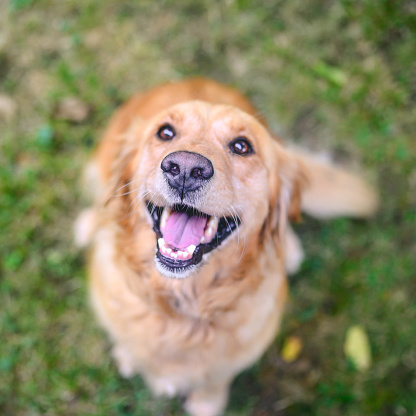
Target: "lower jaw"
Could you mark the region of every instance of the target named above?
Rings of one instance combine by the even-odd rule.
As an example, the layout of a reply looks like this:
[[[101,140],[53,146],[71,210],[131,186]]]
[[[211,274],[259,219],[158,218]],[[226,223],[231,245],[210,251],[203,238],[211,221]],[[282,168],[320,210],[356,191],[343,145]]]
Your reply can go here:
[[[202,253],[199,260],[192,258],[188,260],[177,260],[169,258],[164,256],[158,251],[156,254],[155,259],[156,267],[161,274],[169,278],[182,279],[188,277],[193,274],[198,270],[200,265],[202,261]]]
[[[160,239],[164,239],[161,233],[157,228],[156,237],[157,239],[155,261],[156,267],[160,273],[166,277],[179,279],[188,277],[199,269],[203,259],[203,256],[215,249],[221,243],[216,238],[207,243],[201,243],[195,247],[191,257],[187,259],[179,258],[175,258],[171,255],[162,254],[160,244]],[[171,246],[169,248],[175,252],[181,251]]]
[[[201,250],[196,252],[193,256],[192,258],[185,260],[181,260],[175,259],[168,257],[164,256],[158,249],[156,256],[162,263],[169,267],[174,268],[178,268],[190,266],[195,266],[199,264],[201,262],[203,254]]]

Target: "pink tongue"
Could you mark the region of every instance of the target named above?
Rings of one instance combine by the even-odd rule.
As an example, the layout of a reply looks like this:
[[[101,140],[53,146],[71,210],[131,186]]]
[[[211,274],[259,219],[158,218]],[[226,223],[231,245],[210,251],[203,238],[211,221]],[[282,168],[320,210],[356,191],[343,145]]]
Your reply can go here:
[[[189,216],[186,213],[174,212],[169,216],[163,236],[164,239],[167,244],[176,248],[185,248],[191,245],[199,246],[208,218],[195,216]]]

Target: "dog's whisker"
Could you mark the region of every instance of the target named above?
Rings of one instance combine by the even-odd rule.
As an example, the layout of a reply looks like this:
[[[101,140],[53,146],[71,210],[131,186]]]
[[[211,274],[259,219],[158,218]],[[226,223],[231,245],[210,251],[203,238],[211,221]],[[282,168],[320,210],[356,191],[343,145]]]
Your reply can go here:
[[[132,189],[127,192],[120,194],[114,195],[116,194],[112,195],[112,198],[124,196],[128,195],[135,192],[139,189],[141,188],[140,187]]]
[[[130,180],[127,183],[120,187],[116,190],[114,192],[109,198],[111,198],[125,195],[129,193],[129,192],[121,194],[116,194],[120,191],[125,188],[129,186],[133,183],[140,181],[142,179],[138,178],[140,179]],[[138,189],[137,187],[136,189]]]
[[[146,204],[147,208],[151,207],[150,215],[151,214],[152,216],[156,207],[154,203],[153,205],[153,200],[156,195],[154,194],[153,194],[150,199]]]
[[[141,193],[140,196],[136,197],[132,202],[132,205],[134,202],[134,205],[132,211],[135,212],[137,208],[141,201],[143,201],[151,192],[147,190]],[[147,202],[146,205],[147,205],[151,202]],[[153,197],[152,195],[151,200]]]
[[[230,206],[232,210],[233,210],[234,214],[238,220],[239,221],[236,221],[237,226],[238,244],[239,246],[240,241],[239,236],[240,238],[240,226],[242,222],[240,217],[235,209],[231,204]],[[246,236],[244,236],[243,241],[243,246],[240,257],[237,262],[237,265],[242,259],[245,251],[246,243]]]
[[[131,201],[126,211],[124,218],[125,219],[129,218],[130,224],[131,226],[134,215],[134,214],[138,205],[150,192],[146,190],[144,191],[143,191]]]
[[[235,223],[237,227],[237,246],[233,256],[233,260],[235,257],[236,253],[237,253],[239,248],[240,240],[239,230],[238,223],[235,216],[234,217],[233,209],[232,205],[228,204],[227,205],[227,210]]]
[[[239,242],[239,234],[237,231],[237,246],[233,256],[233,260],[234,259],[236,254],[238,250]],[[228,220],[227,221],[227,217],[224,217],[224,219],[229,229],[230,228],[231,230],[231,226]],[[235,222],[235,220],[232,213],[229,208],[227,208],[230,215],[232,217],[234,222]],[[237,226],[237,223],[236,224]]]
[[[131,211],[130,220],[130,225],[132,222],[134,217],[134,213],[142,200],[152,193],[149,190],[143,191],[140,195],[140,197],[135,198],[135,200],[131,202],[133,203],[134,201],[134,206]],[[153,194],[148,202],[146,202],[146,206],[150,206],[151,202],[155,195],[154,196]],[[138,218],[138,224],[145,221],[145,218],[141,216],[141,217]],[[153,207],[151,214],[153,214],[154,206]]]
[[[146,191],[142,191],[135,199],[140,202],[141,201],[148,195],[151,193],[149,190],[144,190]]]
[[[241,240],[240,239],[240,231],[241,219],[234,207],[230,204],[227,204],[227,209],[235,224],[236,224],[237,232],[237,245],[233,258],[235,258],[235,256],[239,250]],[[242,255],[241,255],[238,261],[239,262],[241,261]],[[245,241],[244,240],[243,251],[245,246]]]
[[[127,210],[128,211],[130,211],[131,206],[134,204],[135,204],[134,208],[137,208],[137,204],[145,198],[150,192],[148,190],[144,190],[146,191],[143,191],[137,196],[132,200]]]
[[[117,189],[113,194],[109,195],[105,198],[101,204],[102,206],[103,207],[109,203],[111,199],[118,197],[124,196],[136,191],[136,190],[140,188],[136,188],[127,192],[121,194],[117,194],[119,191],[129,186],[133,183],[139,181],[140,181],[140,179],[136,179],[134,180],[130,180],[122,186]]]
[[[138,203],[150,194],[152,194],[151,195],[150,199],[146,202],[146,207],[150,213],[151,216],[153,216],[154,211],[156,208],[155,204],[152,203],[153,199],[155,198],[156,194],[153,193],[153,195],[150,191],[146,191],[148,192],[136,203],[135,208],[137,208]]]

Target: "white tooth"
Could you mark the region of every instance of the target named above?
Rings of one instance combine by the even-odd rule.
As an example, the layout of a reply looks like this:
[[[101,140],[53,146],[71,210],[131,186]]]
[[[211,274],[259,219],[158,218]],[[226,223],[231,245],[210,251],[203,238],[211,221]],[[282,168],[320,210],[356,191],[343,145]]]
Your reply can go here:
[[[196,248],[196,246],[195,245],[191,245],[186,248],[186,249],[188,253],[192,256]]]
[[[172,250],[171,248],[165,248],[166,253],[169,254],[173,251]]]
[[[206,240],[204,236],[202,236],[200,242],[201,244],[205,243],[205,239]]]
[[[207,224],[206,229],[204,235],[201,240],[201,244],[202,243],[207,241],[211,241],[213,237],[216,233],[218,229],[219,218],[215,217],[211,217]],[[202,241],[203,238],[204,241]]]
[[[163,238],[159,238],[158,241],[159,248],[161,248],[165,246],[166,244]]]
[[[177,253],[178,253],[178,257],[183,257],[184,253],[184,252],[179,250]]]
[[[162,214],[160,221],[160,230],[163,232],[166,226],[168,219],[172,212],[171,208],[167,207],[165,207]]]
[[[185,251],[182,256],[184,260],[189,258],[190,256],[190,254],[189,253]]]
[[[207,224],[208,226],[209,227],[215,230],[217,229],[219,221],[218,217],[211,217]]]
[[[172,258],[177,259],[178,255],[177,253],[173,252],[171,255]]]

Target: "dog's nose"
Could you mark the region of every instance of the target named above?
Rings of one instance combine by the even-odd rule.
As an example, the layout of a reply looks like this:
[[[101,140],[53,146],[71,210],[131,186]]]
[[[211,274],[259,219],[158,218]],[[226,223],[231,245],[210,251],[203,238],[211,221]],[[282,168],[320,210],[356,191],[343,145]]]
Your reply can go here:
[[[181,193],[181,199],[188,192],[194,191],[207,183],[214,173],[214,169],[210,160],[200,154],[186,151],[179,151],[167,155],[163,160],[161,164],[161,168],[170,186]]]

